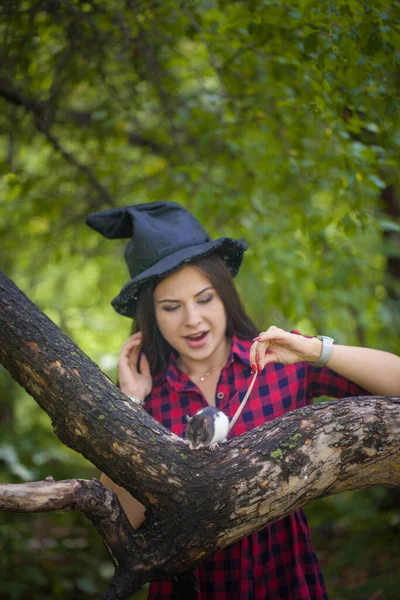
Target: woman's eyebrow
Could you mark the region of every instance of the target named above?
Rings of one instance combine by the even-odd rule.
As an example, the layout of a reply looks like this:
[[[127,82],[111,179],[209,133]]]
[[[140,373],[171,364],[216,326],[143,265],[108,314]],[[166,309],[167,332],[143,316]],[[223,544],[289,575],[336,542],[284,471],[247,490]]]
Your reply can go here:
[[[209,286],[205,288],[196,294],[195,293],[195,297],[196,297],[202,294],[206,291],[210,289],[214,289],[214,286]]]
[[[180,301],[181,300],[175,299],[163,299],[157,302],[158,304],[165,303],[176,303]],[[214,286],[209,286],[196,293],[194,297],[200,296],[202,294],[206,291],[211,290],[209,289],[214,289]]]

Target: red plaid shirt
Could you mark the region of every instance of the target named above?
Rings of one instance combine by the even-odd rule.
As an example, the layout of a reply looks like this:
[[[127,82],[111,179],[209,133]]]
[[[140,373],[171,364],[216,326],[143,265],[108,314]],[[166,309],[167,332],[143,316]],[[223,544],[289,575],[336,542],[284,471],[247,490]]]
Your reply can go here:
[[[204,561],[198,568],[197,573],[200,590],[199,600],[312,600],[328,599],[321,570],[311,542],[310,530],[303,511],[298,510],[290,515],[267,526],[263,529],[218,552]],[[363,389],[327,368],[315,368],[305,361],[291,365],[269,363],[258,377],[249,399],[243,412],[232,431],[230,437],[239,435],[280,416],[289,411],[311,404],[313,399],[322,395],[337,398],[367,394]],[[176,434],[184,438],[187,426],[186,415],[191,415],[208,404],[199,389],[177,366],[176,356],[173,352],[166,374],[154,377],[153,392],[147,397],[144,407],[152,416]],[[221,374],[217,387],[216,406],[231,418],[235,413],[252,377],[249,361],[250,342],[234,338],[229,359]],[[168,580],[150,584],[149,600],[172,600],[172,582]]]

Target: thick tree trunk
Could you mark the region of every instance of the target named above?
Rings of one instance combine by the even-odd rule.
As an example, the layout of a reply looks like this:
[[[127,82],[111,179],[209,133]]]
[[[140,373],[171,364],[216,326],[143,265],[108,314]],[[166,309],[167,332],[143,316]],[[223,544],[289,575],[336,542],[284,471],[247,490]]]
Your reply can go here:
[[[64,443],[82,454],[147,507],[145,524],[135,533],[129,528],[114,541],[113,559],[117,567],[115,577],[103,598],[124,598],[146,581],[169,577],[197,565],[206,556],[321,496],[382,484],[394,486],[400,485],[400,398],[351,398],[294,411],[228,442],[218,452],[190,451],[183,441],[160,425],[138,406],[131,403],[83,353],[4,276],[0,273],[0,361],[51,417],[56,434]],[[13,510],[16,499],[10,499],[10,488],[4,493],[3,510]],[[106,506],[105,496],[95,501]],[[107,533],[98,529],[107,539]]]

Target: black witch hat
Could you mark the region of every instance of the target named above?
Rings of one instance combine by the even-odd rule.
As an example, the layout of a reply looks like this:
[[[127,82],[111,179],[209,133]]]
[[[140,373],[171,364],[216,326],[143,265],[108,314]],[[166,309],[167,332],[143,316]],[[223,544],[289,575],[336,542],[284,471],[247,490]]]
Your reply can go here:
[[[242,240],[235,240],[225,237],[213,241],[204,229],[188,210],[174,202],[155,202],[112,209],[90,214],[85,221],[88,225],[109,239],[130,238],[125,251],[125,258],[131,278],[112,303],[116,311],[124,316],[133,317],[135,313],[138,291],[143,284],[153,278],[161,278],[187,263],[191,262],[197,258],[217,252],[225,262],[235,277],[239,270],[247,244]]]

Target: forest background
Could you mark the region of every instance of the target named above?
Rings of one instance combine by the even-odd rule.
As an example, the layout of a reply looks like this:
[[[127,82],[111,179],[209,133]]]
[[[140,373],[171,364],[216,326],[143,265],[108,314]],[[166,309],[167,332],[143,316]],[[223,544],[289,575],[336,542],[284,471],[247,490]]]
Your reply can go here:
[[[370,346],[400,353],[400,225],[399,174],[400,3],[383,0],[297,0],[286,2],[267,0],[88,0],[1,0],[0,5],[0,240],[0,268],[115,381],[118,350],[130,331],[130,321],[113,312],[109,302],[127,280],[123,242],[105,240],[84,225],[87,213],[120,205],[159,200],[178,201],[193,211],[212,236],[242,237],[250,244],[237,283],[248,309],[261,331],[272,324],[310,334],[327,333],[341,343]],[[377,488],[320,500],[306,508],[332,600],[394,600],[400,587],[398,541],[400,530],[400,491]],[[98,535],[81,514],[0,515],[1,600],[93,599],[104,589],[113,569]],[[0,479],[5,482],[99,476],[94,467],[61,444],[52,431],[50,419],[0,367]]]

